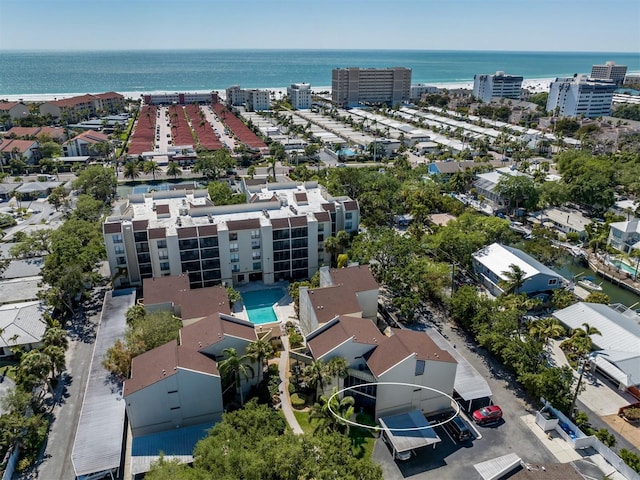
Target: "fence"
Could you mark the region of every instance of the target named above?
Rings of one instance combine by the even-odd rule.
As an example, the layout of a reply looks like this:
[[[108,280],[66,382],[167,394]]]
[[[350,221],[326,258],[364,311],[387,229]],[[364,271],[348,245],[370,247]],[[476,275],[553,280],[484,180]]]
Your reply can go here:
[[[14,472],[17,461],[19,456],[20,450],[19,446],[15,445],[17,446],[12,447],[5,458],[9,457],[6,461],[6,466],[2,476],[2,480],[11,480]]]

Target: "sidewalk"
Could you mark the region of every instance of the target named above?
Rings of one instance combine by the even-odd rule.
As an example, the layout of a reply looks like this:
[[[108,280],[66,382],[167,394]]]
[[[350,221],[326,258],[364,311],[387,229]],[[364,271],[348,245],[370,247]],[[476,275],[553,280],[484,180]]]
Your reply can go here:
[[[286,419],[294,434],[302,434],[304,433],[295,416],[290,401],[288,387],[289,383],[288,378],[289,343],[286,334],[281,337],[283,348],[279,360],[279,374],[281,381],[279,387],[280,391],[281,409]]]

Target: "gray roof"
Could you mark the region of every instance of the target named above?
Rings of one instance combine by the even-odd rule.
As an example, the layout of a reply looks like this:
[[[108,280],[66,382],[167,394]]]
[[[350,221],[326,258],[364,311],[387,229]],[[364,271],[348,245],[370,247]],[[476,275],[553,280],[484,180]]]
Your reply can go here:
[[[135,289],[121,291],[107,292],[96,337],[91,365],[71,457],[76,476],[80,476],[115,470],[120,466],[125,422],[125,403],[122,397],[122,383],[113,381],[110,374],[102,365],[102,358],[115,341],[123,337],[126,325],[125,311],[135,303]]]
[[[42,303],[38,301],[18,304],[11,304],[0,306],[0,347],[7,347],[19,345],[26,345],[39,343],[46,329],[46,325],[42,318],[42,314],[45,310]]]
[[[454,390],[466,401],[488,397],[492,397],[492,392],[488,384],[482,375],[467,361],[465,357],[458,352],[439,332],[432,328],[428,328],[425,332],[434,342],[438,347],[450,353],[457,362],[456,374],[454,384]]]
[[[381,417],[379,421],[386,434],[397,452],[404,452],[422,447],[439,443],[441,440],[435,431],[429,425],[429,423],[424,416],[418,409],[407,413],[385,417]]]
[[[540,273],[561,279],[561,275],[544,265],[527,254],[518,249],[502,245],[497,243],[494,243],[474,253],[473,256],[475,260],[482,264],[499,277],[504,280],[509,280],[502,272],[508,272],[512,264],[516,265],[522,269],[525,273],[524,279],[530,278]]]
[[[596,364],[600,365],[602,361],[607,361],[626,374],[628,379],[624,382],[627,386],[640,384],[640,324],[640,317],[632,310],[623,313],[607,305],[583,302],[579,302],[564,309],[554,312],[553,316],[566,326],[573,329],[582,327],[585,322],[601,331],[601,335],[591,335],[592,340],[598,351]]]
[[[513,470],[521,464],[521,458],[514,453],[511,453],[506,455],[485,461],[474,465],[474,467],[481,476],[483,480],[493,480],[501,478],[505,475]]]
[[[31,193],[44,192],[50,189],[63,185],[63,182],[57,182],[54,181],[50,182],[30,182],[24,183],[16,189],[17,192],[24,193]]]
[[[20,273],[26,273],[23,271],[14,272],[13,268],[16,261],[12,261],[10,266],[5,273],[6,280],[0,281],[0,305],[14,303],[32,301],[37,300],[37,295],[41,288],[39,285],[43,277],[36,276],[9,278],[9,275],[15,276]]]

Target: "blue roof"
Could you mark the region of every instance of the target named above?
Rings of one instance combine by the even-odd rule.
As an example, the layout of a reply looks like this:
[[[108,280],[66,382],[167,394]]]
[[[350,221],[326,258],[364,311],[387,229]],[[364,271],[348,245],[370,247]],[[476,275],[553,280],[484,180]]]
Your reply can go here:
[[[158,433],[133,438],[132,447],[132,456],[157,456],[162,452],[167,455],[192,455],[196,442],[208,436],[208,430],[214,426],[214,423],[210,422],[202,424]]]

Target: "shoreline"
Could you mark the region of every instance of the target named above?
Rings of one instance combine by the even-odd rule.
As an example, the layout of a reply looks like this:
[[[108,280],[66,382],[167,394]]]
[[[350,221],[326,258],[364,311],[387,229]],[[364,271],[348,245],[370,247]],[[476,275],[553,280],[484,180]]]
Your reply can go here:
[[[77,96],[84,95],[88,93],[95,94],[105,92],[79,92],[75,93],[53,93],[31,94],[16,94],[8,95],[0,94],[0,100],[32,102],[57,100]],[[216,89],[198,90],[180,89],[178,90],[157,90],[151,91],[147,90],[131,91],[117,91],[127,98],[136,99],[145,94],[155,94],[180,92],[197,93],[208,93],[216,90],[224,99],[225,89]],[[534,93],[548,91],[549,87],[549,83],[553,81],[555,77],[548,78],[524,79],[522,87],[530,90]],[[442,89],[447,89],[451,90],[456,89],[473,89],[473,80],[467,81],[445,82],[418,82],[421,84],[432,86]],[[269,90],[281,94],[286,94],[287,87],[264,87],[259,90]],[[314,92],[331,90],[331,86],[316,86],[312,85],[311,88]]]

